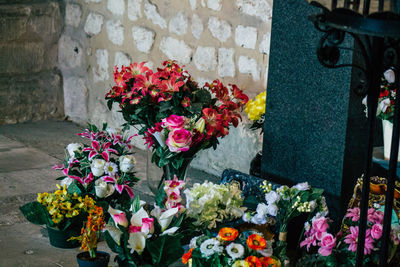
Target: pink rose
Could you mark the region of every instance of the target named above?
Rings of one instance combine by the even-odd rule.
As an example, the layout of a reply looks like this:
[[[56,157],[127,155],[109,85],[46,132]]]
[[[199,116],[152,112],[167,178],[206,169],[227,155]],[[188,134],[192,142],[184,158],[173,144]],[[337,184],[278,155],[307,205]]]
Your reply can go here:
[[[376,239],[380,239],[382,235],[382,231],[383,229],[381,224],[374,224],[371,229],[371,234],[372,238]]]
[[[328,227],[327,219],[324,217],[320,217],[312,222],[312,227],[315,231],[316,232],[315,235],[317,239],[317,240],[321,240],[324,233],[326,233],[327,230],[329,226]]]
[[[167,127],[170,131],[171,130],[179,128],[182,128],[184,125],[186,121],[186,118],[182,116],[172,115],[162,120],[163,125]]]
[[[318,251],[322,256],[328,256],[332,253],[332,249],[335,247],[336,243],[336,238],[335,238],[330,234],[327,233],[322,236],[321,241],[319,244],[321,246]]]
[[[166,141],[166,144],[171,152],[183,152],[188,151],[190,146],[192,142],[191,132],[185,129],[177,129],[170,132]]]
[[[142,221],[141,232],[148,233],[152,234],[154,231],[154,218],[143,218]]]

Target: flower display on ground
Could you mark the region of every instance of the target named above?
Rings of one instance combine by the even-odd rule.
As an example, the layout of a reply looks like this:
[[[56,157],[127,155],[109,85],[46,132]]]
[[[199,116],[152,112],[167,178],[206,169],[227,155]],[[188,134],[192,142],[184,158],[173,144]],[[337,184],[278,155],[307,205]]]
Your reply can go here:
[[[330,220],[325,215],[318,213],[312,218],[310,222],[306,222],[305,226],[304,239],[300,244],[300,247],[305,247],[307,252],[316,254],[306,254],[302,260],[302,264],[306,264],[311,261],[316,261],[323,265],[330,266],[341,266],[344,264],[355,264],[358,242],[360,211],[358,207],[348,209],[343,221],[342,229],[335,235],[328,233]],[[383,217],[383,212],[374,208],[368,208],[367,229],[365,238],[364,259],[364,264],[379,264],[379,248],[381,244]],[[391,258],[395,255],[398,243],[392,234],[389,246]],[[398,222],[392,225],[392,232],[393,233],[398,226]]]
[[[243,200],[241,196],[242,192],[236,183],[228,184],[215,184],[206,181],[202,184],[195,183],[191,189],[187,189],[183,192],[186,196],[186,200],[187,216],[195,220],[194,223],[197,227],[201,225],[211,229],[216,227],[218,223],[235,219],[241,217],[243,214],[243,210],[242,206]]]
[[[156,205],[152,208],[136,196],[128,209],[117,209],[110,206],[108,211],[111,216],[109,223],[105,227],[105,235],[107,243],[111,250],[119,255],[117,259],[120,266],[167,266],[181,257],[184,252],[181,245],[182,234],[180,232],[180,228],[184,215],[185,207],[179,203],[181,202],[180,193],[184,186],[184,182],[176,178],[172,180],[167,180],[164,185],[166,197],[160,207]]]
[[[153,149],[152,161],[160,167],[170,165],[173,174],[177,175],[179,179],[183,179],[183,173],[179,171],[181,167],[186,165],[185,161],[193,158],[198,151],[212,147],[216,148],[218,144],[218,139],[228,135],[230,126],[237,127],[241,118],[239,112],[248,101],[248,97],[235,85],[226,86],[218,80],[208,83],[201,87],[197,84],[186,70],[173,61],[164,61],[162,67],[155,72],[144,66],[145,63],[134,63],[128,66],[122,66],[121,71],[116,67],[114,73],[115,86],[105,95],[110,109],[113,103],[117,103],[127,124],[137,128],[139,135],[143,136],[147,145]],[[172,179],[173,176],[167,178]]]
[[[278,259],[272,256],[272,242],[269,240],[265,240],[261,233],[250,231],[239,232],[236,228],[224,227],[219,230],[217,237],[214,237],[209,234],[194,237],[191,242],[191,248],[182,258],[182,262],[186,264],[190,262],[192,267],[209,266],[268,266],[272,264],[271,266],[280,266],[280,263]],[[226,238],[227,234],[230,238]]]
[[[69,192],[75,192],[79,195],[84,195],[88,194],[97,200],[115,205],[123,205],[129,201],[133,196],[132,186],[139,180],[134,173],[135,159],[132,153],[132,147],[131,140],[133,136],[130,136],[124,131],[107,128],[106,123],[101,130],[95,126],[90,124],[85,132],[77,134],[82,137],[88,139],[89,145],[74,143],[68,145],[67,150],[68,154],[63,164],[54,166],[54,169],[61,170],[64,175],[58,179],[61,185],[67,185]]]
[[[86,216],[91,212],[95,211],[95,201],[87,195],[83,197],[78,195],[75,193],[69,193],[65,184],[63,187],[57,185],[58,190],[52,193],[46,192],[42,193],[38,193],[37,201],[28,203],[20,208],[25,217],[31,222],[37,224],[46,224],[47,226],[56,228],[63,230],[69,227],[81,227],[81,223],[86,220]]]

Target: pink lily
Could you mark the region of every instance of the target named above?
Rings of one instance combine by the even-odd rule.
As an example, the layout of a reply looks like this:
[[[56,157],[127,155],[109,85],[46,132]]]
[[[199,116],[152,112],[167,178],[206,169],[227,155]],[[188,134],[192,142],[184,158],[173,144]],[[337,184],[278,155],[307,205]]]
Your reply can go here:
[[[109,161],[109,153],[113,153],[118,155],[118,152],[114,149],[113,149],[109,147],[113,144],[111,142],[103,143],[100,147],[100,143],[97,141],[92,141],[92,147],[87,147],[82,150],[85,151],[89,151],[89,160],[91,160],[94,156],[99,155],[100,155],[107,161]]]
[[[97,138],[103,137],[105,136],[104,132],[100,131],[101,132],[94,132],[90,131],[87,129],[86,128],[85,132],[81,133],[78,133],[77,135],[82,137],[87,138],[93,141],[99,139]]]
[[[134,196],[134,194],[132,188],[129,186],[127,181],[123,182],[123,184],[119,184],[117,179],[113,177],[109,176],[104,176],[100,178],[102,179],[106,182],[114,183],[114,186],[119,193],[122,194],[123,190],[125,189],[130,197],[131,198],[135,197]]]

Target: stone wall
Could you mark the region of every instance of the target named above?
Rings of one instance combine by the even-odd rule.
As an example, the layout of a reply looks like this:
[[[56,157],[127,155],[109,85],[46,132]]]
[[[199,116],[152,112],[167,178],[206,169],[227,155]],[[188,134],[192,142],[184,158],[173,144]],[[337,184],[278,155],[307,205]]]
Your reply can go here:
[[[167,59],[173,59],[186,66],[186,68],[200,84],[219,78],[225,83],[236,83],[251,97],[264,90],[266,86],[272,7],[272,0],[112,0],[67,0],[65,11],[65,28],[59,42],[59,60],[64,79],[65,113],[75,122],[84,123],[88,120],[98,124],[105,121],[114,126],[122,125],[123,121],[119,113],[108,111],[104,98],[105,94],[113,84],[112,73],[115,65],[127,65],[131,62],[146,61],[148,66],[154,69]],[[248,123],[236,129],[231,129],[231,134],[222,140],[216,152],[212,150],[202,152],[194,162],[194,166],[216,174],[229,167],[248,172],[250,159],[261,149],[259,133],[248,130]],[[135,141],[138,147],[145,148],[139,138]]]
[[[10,1],[0,0],[0,124],[5,124],[50,118],[61,118],[64,113],[64,108],[62,90],[62,77],[58,67],[57,55],[58,47],[58,40],[62,30],[62,8],[57,1]]]

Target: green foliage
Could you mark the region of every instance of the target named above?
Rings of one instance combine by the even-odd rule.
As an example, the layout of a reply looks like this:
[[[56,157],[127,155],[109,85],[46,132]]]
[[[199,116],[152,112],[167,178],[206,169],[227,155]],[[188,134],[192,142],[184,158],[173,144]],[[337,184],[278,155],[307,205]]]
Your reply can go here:
[[[184,251],[180,243],[180,239],[175,236],[167,235],[163,235],[154,240],[147,243],[147,247],[150,254],[152,258],[153,264],[155,266],[167,266],[172,263],[179,259],[184,252]],[[168,247],[168,249],[165,248]]]
[[[20,209],[26,219],[30,222],[34,224],[41,225],[47,225],[51,227],[55,225],[54,224],[51,219],[48,213],[48,212],[44,206],[38,202],[34,201],[36,202],[31,202],[24,205],[20,207]]]

